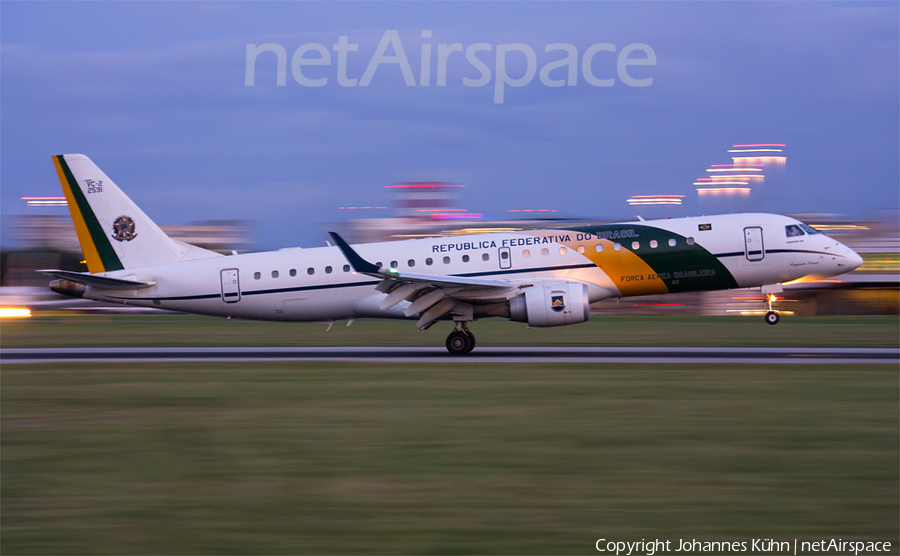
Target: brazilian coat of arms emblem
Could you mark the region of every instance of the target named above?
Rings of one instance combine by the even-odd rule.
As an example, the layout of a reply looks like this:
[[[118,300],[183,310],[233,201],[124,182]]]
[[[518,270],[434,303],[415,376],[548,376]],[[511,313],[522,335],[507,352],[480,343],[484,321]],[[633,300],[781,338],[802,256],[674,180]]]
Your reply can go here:
[[[558,296],[551,296],[551,306],[552,310],[556,312],[560,312],[564,310],[565,306],[564,299],[562,295]]]
[[[135,229],[135,224],[132,218],[123,214],[115,220],[112,226],[114,232],[111,237],[120,242],[133,240],[136,236]]]

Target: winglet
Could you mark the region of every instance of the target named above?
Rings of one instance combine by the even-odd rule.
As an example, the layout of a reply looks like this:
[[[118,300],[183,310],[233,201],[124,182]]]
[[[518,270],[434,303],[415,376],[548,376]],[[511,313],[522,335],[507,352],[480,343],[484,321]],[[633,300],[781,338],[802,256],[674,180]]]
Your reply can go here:
[[[373,274],[380,275],[381,267],[371,263],[362,258],[358,253],[351,248],[349,244],[335,232],[328,232],[352,267],[356,272],[366,274]]]

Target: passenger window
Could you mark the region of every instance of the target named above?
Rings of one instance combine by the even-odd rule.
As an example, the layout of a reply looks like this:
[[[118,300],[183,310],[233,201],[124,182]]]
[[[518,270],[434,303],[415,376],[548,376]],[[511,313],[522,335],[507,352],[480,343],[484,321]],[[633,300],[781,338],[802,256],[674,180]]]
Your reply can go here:
[[[271,272],[272,279],[273,278],[278,278],[279,276],[279,271],[275,270]]]
[[[255,272],[254,274],[254,278],[255,280],[259,280],[261,277],[261,273],[259,272]]]
[[[469,262],[469,255],[463,255],[462,258],[462,262]]]
[[[543,256],[547,256],[549,255],[549,251],[547,248],[543,248],[541,251],[541,255]]]
[[[314,275],[315,271],[314,268],[310,267],[307,271],[308,275]]]
[[[398,267],[398,262],[396,261],[391,261],[390,266],[395,269]]]
[[[787,225],[785,227],[786,237],[795,237],[804,235],[803,230],[799,226],[795,225]]]
[[[449,256],[445,256],[444,258],[443,256],[443,263],[445,264],[449,264],[450,262],[450,258]]]
[[[350,272],[350,265],[344,265],[343,268],[343,270],[345,273]]]
[[[297,272],[296,269],[290,269],[289,274],[292,277],[296,276]]]
[[[583,254],[585,251],[585,247],[582,245],[578,245],[577,248],[577,252],[581,254]]]
[[[377,267],[383,267],[383,263],[380,261],[379,261],[375,263]]]
[[[668,241],[668,246],[671,247],[675,247],[676,245],[676,239],[674,238],[670,238]]]
[[[633,241],[631,247],[632,245],[632,250],[638,250],[640,247],[640,243],[637,241]]]
[[[332,268],[331,266],[326,266],[325,269],[325,273],[327,274],[331,274],[333,269]]]
[[[621,244],[619,243],[615,243],[614,246],[614,250],[617,251],[621,250]]]
[[[431,258],[426,258],[426,262],[425,260],[426,265],[431,266],[433,263],[433,259]]]
[[[487,253],[484,253],[482,256],[482,260],[485,261],[489,261],[490,257],[491,256]]]
[[[530,256],[530,251],[528,250],[523,250],[522,254],[523,258],[529,258]]]
[[[501,257],[503,260],[507,260],[509,258],[509,254],[507,251],[503,251],[502,253],[501,251]]]
[[[654,249],[658,247],[658,244],[657,240],[651,240],[649,244],[652,249]]]
[[[598,253],[603,251],[603,246],[601,243],[597,243],[595,246],[595,251],[598,252]]]
[[[409,267],[414,267],[415,265],[415,260],[411,259],[407,263]]]
[[[689,245],[694,245],[695,241],[693,237],[689,237],[687,238],[686,239],[686,244]]]

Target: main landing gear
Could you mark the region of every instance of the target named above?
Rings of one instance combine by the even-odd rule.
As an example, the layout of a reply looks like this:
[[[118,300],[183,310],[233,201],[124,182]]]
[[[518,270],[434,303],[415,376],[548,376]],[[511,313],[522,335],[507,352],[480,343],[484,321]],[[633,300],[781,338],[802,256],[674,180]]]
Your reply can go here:
[[[770,325],[776,325],[780,321],[780,317],[778,313],[773,309],[773,302],[777,300],[777,297],[772,293],[768,293],[766,296],[766,305],[765,322]]]
[[[455,330],[448,335],[446,342],[447,350],[453,355],[464,355],[470,353],[475,346],[475,337],[468,329],[465,322],[461,321],[457,321]]]

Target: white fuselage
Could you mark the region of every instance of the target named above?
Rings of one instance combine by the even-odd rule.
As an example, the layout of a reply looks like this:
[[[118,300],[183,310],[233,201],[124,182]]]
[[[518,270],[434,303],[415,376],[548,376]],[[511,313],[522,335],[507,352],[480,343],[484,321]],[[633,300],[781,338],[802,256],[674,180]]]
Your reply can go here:
[[[353,246],[360,256],[383,267],[411,273],[498,279],[515,283],[555,278],[586,284],[591,303],[604,298],[676,291],[694,291],[777,284],[808,276],[827,277],[854,269],[862,262],[856,252],[822,234],[787,235],[786,227],[800,223],[791,218],[769,214],[739,214],[602,225],[591,231],[559,229],[420,239]],[[317,321],[366,317],[403,318],[408,301],[383,310],[378,306],[385,295],[375,289],[380,280],[355,272],[337,246],[214,257],[103,273],[107,277],[156,281],[153,287],[134,290],[103,290],[89,286],[83,296],[93,299],[200,314],[260,320]],[[709,268],[679,268],[679,261],[688,259],[709,256]],[[730,275],[721,277],[723,266]]]

